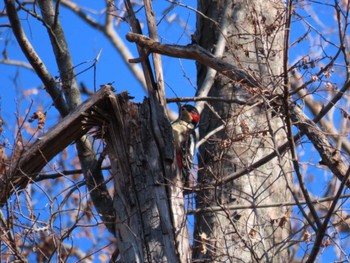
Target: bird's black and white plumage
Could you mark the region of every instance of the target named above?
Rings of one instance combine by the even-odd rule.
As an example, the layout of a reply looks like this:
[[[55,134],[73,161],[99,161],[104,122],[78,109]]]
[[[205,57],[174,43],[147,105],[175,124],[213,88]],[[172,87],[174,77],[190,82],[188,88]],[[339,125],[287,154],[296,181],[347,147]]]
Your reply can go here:
[[[172,123],[173,134],[176,151],[177,164],[180,171],[184,180],[184,186],[188,186],[189,179],[191,171],[192,163],[194,157],[196,144],[195,128],[199,121],[200,117],[198,110],[194,106],[188,105],[182,105],[180,115],[178,119]]]

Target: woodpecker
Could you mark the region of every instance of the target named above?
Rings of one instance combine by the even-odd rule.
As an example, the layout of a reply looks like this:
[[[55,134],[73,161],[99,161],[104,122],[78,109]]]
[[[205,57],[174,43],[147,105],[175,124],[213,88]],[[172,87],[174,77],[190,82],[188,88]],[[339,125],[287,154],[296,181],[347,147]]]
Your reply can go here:
[[[180,115],[178,119],[172,123],[173,134],[176,151],[176,156],[178,168],[181,173],[184,180],[184,186],[188,186],[191,169],[191,165],[194,157],[195,151],[196,138],[195,133],[195,129],[199,121],[200,117],[198,110],[194,106],[188,105],[182,105],[180,108]]]

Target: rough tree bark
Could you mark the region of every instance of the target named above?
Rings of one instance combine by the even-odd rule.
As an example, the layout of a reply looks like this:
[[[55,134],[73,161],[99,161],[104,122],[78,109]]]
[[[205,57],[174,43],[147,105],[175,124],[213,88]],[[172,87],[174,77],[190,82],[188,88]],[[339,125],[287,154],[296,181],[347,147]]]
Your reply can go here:
[[[233,81],[222,75],[217,76],[209,95],[239,100],[243,103],[230,104],[217,102],[212,104],[214,111],[206,107],[202,113],[200,129],[201,138],[223,124],[224,129],[218,132],[200,147],[199,159],[200,165],[198,179],[200,186],[214,185],[222,178],[250,166],[254,162],[276,150],[277,146],[286,140],[283,120],[268,107],[266,103],[253,106],[255,97],[267,101],[263,95],[282,94],[283,57],[284,17],[285,7],[283,1],[261,0],[252,1],[232,0],[221,1],[201,0],[198,4],[198,10],[208,17],[198,14],[196,38],[197,43],[208,50],[214,52],[217,39],[221,33],[218,25],[222,24],[224,14],[228,14],[226,25],[227,35],[223,60],[242,68],[261,81],[260,86],[253,90]],[[288,217],[291,211],[287,208],[250,209],[234,211],[225,210],[225,206],[234,204],[249,205],[266,204],[273,201],[282,202],[291,200],[291,196],[288,190],[291,178],[291,165],[287,155],[279,156],[268,163],[231,182],[211,190],[204,190],[199,192],[196,199],[197,208],[207,208],[211,206],[222,206],[222,212],[207,212],[195,215],[195,241],[193,259],[198,261],[219,262],[233,261],[242,262],[288,262],[288,248],[286,241],[289,231]],[[207,68],[198,63],[198,87],[201,87],[206,75]],[[250,102],[245,106],[241,106],[245,102]]]
[[[158,104],[152,104],[148,98],[141,104],[134,104],[129,102],[126,94],[123,99],[117,100],[114,95],[110,95],[111,108],[105,112],[110,112],[109,122],[102,126],[102,132],[107,144],[107,151],[110,159],[115,188],[114,205],[116,216],[115,226],[117,243],[121,258],[123,262],[187,262],[190,258],[190,249],[186,218],[184,211],[184,201],[181,188],[182,184],[180,175],[176,172],[174,160],[174,151],[171,126],[165,115],[163,107]],[[158,123],[161,131],[154,131],[154,120]]]

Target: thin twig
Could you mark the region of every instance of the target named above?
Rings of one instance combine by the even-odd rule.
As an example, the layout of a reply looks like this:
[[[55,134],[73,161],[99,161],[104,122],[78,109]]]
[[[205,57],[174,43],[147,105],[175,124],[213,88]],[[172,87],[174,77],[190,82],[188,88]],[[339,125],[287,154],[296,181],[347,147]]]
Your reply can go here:
[[[27,62],[15,60],[9,59],[1,59],[0,62],[0,64],[10,65],[13,66],[22,67],[29,70],[34,71],[33,67],[29,64]]]
[[[121,37],[117,33],[114,28],[112,23],[110,27],[109,24],[103,25],[94,20],[93,18],[84,12],[80,6],[73,2],[68,0],[61,0],[61,4],[73,12],[86,23],[103,34],[104,34],[121,56],[126,63],[127,66],[134,75],[143,88],[146,89],[146,85],[143,74],[141,68],[137,64],[127,63],[128,59],[132,58],[133,56],[131,52],[125,44]],[[112,15],[105,15],[112,18]]]
[[[56,108],[57,108],[61,115],[63,116],[67,115],[69,111],[66,103],[64,100],[61,92],[58,88],[54,79],[49,72],[44,63],[38,55],[32,46],[27,37],[23,29],[13,0],[6,0],[5,3],[6,9],[10,23],[14,34],[20,46],[22,51],[37,74],[43,83],[47,91],[50,95]]]
[[[311,252],[306,262],[306,263],[310,263],[315,262],[315,260],[318,254],[323,239],[327,230],[328,226],[328,224],[331,218],[336,207],[337,203],[341,196],[341,194],[345,187],[350,175],[350,167],[349,167],[343,179],[335,197],[328,211],[321,227],[318,229],[315,241]]]
[[[228,205],[224,207],[225,209],[233,211],[235,210],[256,209],[260,209],[278,207],[283,207],[294,206],[298,205],[296,201],[294,202],[286,202],[274,203],[262,204],[254,205],[256,204],[248,205]],[[195,209],[187,210],[186,214],[190,215],[202,213],[209,213],[213,212],[222,211],[223,207],[221,206],[210,206],[208,207]],[[338,200],[342,199],[346,199],[350,198],[350,194],[346,194],[339,196],[331,196],[318,199],[312,199],[310,202],[313,204],[315,204],[327,202],[335,200],[338,198]],[[297,202],[301,205],[303,205],[307,204],[307,200],[300,200]]]
[[[300,171],[299,163],[296,151],[296,147],[295,142],[293,137],[292,126],[290,115],[289,106],[288,108],[290,98],[288,66],[289,57],[288,50],[290,31],[290,27],[292,16],[292,11],[293,7],[292,5],[292,1],[289,1],[287,11],[285,27],[284,48],[283,71],[284,69],[284,85],[283,89],[284,93],[283,99],[284,103],[285,119],[287,131],[287,138],[289,142],[290,148],[290,152],[292,157],[292,161],[297,178],[299,182],[299,186],[304,197],[306,201],[308,207],[315,222],[316,222],[317,228],[316,228],[311,220],[306,213],[304,209],[300,204],[297,197],[295,195],[294,191],[292,191],[293,196],[298,206],[304,217],[308,222],[311,227],[312,227],[316,233],[318,228],[321,226],[321,222],[319,218],[315,208],[311,201],[309,194]]]
[[[244,101],[237,99],[230,99],[219,97],[178,97],[176,98],[167,98],[166,101],[168,103],[187,102],[192,102],[192,101],[196,102],[201,101],[216,102],[233,103],[240,105],[252,105],[256,104],[256,101],[253,99],[251,99]]]
[[[84,170],[80,169],[76,169],[74,170],[65,170],[55,173],[44,174],[40,174],[33,179],[34,182],[38,182],[43,180],[52,179],[56,179],[61,177],[64,176],[78,174],[82,174]],[[105,166],[100,168],[102,169],[100,170],[110,170],[111,168],[111,166]]]
[[[284,86],[284,90],[285,95],[284,100],[285,118],[287,129],[287,137],[289,142],[290,148],[290,152],[292,156],[292,161],[294,168],[295,172],[299,182],[299,186],[303,195],[305,199],[312,216],[316,223],[317,229],[313,224],[309,217],[307,215],[302,206],[299,203],[298,205],[305,218],[308,222],[313,228],[316,233],[318,228],[322,225],[314,206],[311,202],[311,199],[303,179],[303,177],[300,171],[299,163],[296,151],[296,147],[292,131],[292,125],[289,107],[288,106],[289,95],[288,86]],[[298,199],[294,197],[296,201],[298,204]],[[294,196],[294,194],[292,191],[293,195]]]

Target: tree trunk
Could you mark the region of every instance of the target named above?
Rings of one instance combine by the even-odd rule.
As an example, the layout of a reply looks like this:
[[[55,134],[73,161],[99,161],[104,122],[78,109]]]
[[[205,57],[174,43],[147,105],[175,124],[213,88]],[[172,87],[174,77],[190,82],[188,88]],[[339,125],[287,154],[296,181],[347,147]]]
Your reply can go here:
[[[117,99],[110,95],[111,109],[107,110],[111,115],[109,123],[100,129],[104,134],[111,164],[115,187],[114,206],[116,213],[116,219],[115,223],[117,243],[122,262],[188,262],[190,258],[190,249],[188,232],[184,207],[184,201],[180,177],[175,168],[174,151],[171,126],[164,113],[163,107],[156,103],[152,103],[152,98],[146,100],[141,104],[129,103],[126,92],[123,99]]]
[[[286,140],[283,120],[268,107],[264,96],[282,93],[284,18],[285,7],[283,1],[261,0],[252,1],[236,0],[217,1],[199,0],[197,9],[206,16],[198,15],[196,38],[198,44],[213,52],[218,38],[224,27],[227,31],[226,46],[223,56],[224,60],[242,68],[261,81],[261,85],[253,90],[233,82],[223,75],[217,75],[209,96],[231,98],[242,102],[230,104],[218,102],[212,103],[215,113],[207,107],[202,112],[200,131],[201,138],[220,126],[224,127],[201,146],[198,159],[200,167],[198,177],[199,185],[205,186],[217,184],[221,179],[250,165],[275,150],[277,146]],[[291,164],[287,155],[274,158],[266,164],[233,181],[199,193],[196,198],[197,209],[215,206],[222,206],[222,212],[205,212],[195,215],[195,238],[193,259],[198,261],[219,262],[231,261],[238,262],[288,262],[288,247],[286,239],[289,233],[290,227],[288,218],[291,212],[290,208],[283,207],[258,209],[228,210],[224,208],[229,205],[255,205],[290,201],[291,195],[288,189],[291,182]],[[198,63],[198,88],[202,85],[208,69]],[[227,20],[222,16],[228,15]]]

